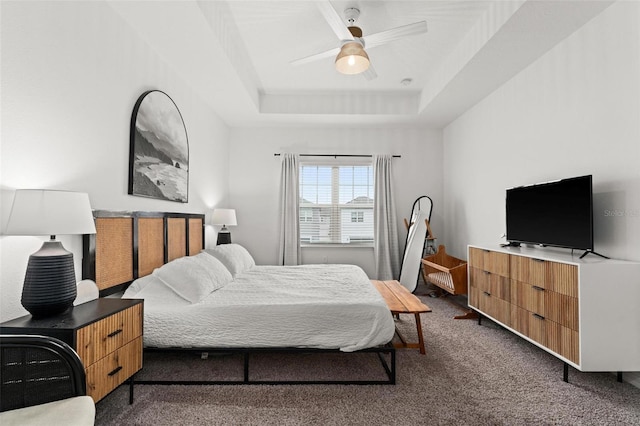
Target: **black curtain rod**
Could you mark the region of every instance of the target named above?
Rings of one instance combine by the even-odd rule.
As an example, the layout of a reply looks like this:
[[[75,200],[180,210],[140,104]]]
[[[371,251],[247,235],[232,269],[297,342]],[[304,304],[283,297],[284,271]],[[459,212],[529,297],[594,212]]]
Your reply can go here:
[[[371,157],[374,155],[369,155],[347,154],[299,154],[299,156],[306,157],[310,156],[319,157]],[[401,158],[401,155],[392,155],[393,158]],[[278,153],[274,153],[274,156],[279,156],[282,154]]]

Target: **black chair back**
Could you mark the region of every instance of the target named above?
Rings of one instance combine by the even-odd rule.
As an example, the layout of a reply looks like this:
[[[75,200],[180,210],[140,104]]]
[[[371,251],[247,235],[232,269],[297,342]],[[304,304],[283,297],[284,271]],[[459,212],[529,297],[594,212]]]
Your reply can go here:
[[[69,345],[55,338],[33,335],[0,335],[0,412],[18,408],[26,407],[82,395],[86,395],[86,387],[84,366],[77,354]]]

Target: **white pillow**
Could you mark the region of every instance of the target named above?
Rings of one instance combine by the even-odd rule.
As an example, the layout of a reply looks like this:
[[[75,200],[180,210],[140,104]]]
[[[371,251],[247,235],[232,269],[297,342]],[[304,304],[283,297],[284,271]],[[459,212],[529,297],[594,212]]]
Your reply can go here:
[[[231,274],[221,261],[205,253],[200,253],[190,258],[204,268],[209,274],[214,284],[214,290],[221,288],[234,279]]]
[[[153,275],[159,279],[181,297],[192,303],[197,303],[212,292],[222,287],[232,280],[232,276],[220,262],[212,261],[201,254],[195,256],[178,258],[153,271]]]
[[[141,291],[148,285],[154,281],[155,281],[155,277],[151,275],[146,276],[142,277],[135,280],[127,287],[122,297],[123,298],[134,298],[135,295]]]
[[[166,285],[159,278],[152,274],[135,280],[127,289],[122,296],[123,299],[144,299],[145,303],[149,303],[153,306],[165,305],[176,306],[188,305],[191,303],[180,296],[173,290]],[[140,280],[144,285],[132,289],[133,284]]]
[[[229,271],[234,278],[239,274],[255,266],[255,261],[248,251],[241,245],[231,243],[233,244],[225,244],[219,245],[212,249],[205,249],[203,251],[218,259]]]

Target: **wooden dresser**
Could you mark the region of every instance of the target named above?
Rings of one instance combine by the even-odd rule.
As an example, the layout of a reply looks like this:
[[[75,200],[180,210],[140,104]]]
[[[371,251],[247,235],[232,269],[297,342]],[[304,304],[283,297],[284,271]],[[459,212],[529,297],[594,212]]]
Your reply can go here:
[[[636,302],[640,299],[640,263],[604,259],[591,254],[580,260],[579,255],[548,248],[527,248],[479,246],[468,246],[468,294],[469,306],[482,315],[489,317],[506,328],[565,361],[564,379],[567,380],[567,366],[570,365],[581,371],[640,371],[640,346],[637,341],[640,334],[640,311]]]
[[[70,345],[78,354],[85,367],[88,394],[97,402],[133,375],[142,368],[143,348],[143,300],[135,299],[100,298],[74,307],[65,313],[45,318],[35,319],[28,315],[0,324],[0,334],[35,334],[55,337]]]

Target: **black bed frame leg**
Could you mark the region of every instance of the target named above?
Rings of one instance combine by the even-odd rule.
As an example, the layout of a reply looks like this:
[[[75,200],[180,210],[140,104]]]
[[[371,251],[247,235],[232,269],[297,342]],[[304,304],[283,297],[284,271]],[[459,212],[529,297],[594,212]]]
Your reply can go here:
[[[620,371],[618,371],[617,374],[617,382],[622,383],[623,381],[623,373]]]
[[[245,351],[244,354],[244,383],[249,383],[249,351]]]
[[[392,371],[390,380],[390,384],[396,385],[396,354],[395,347],[391,352],[391,361],[392,365],[391,369]]]

